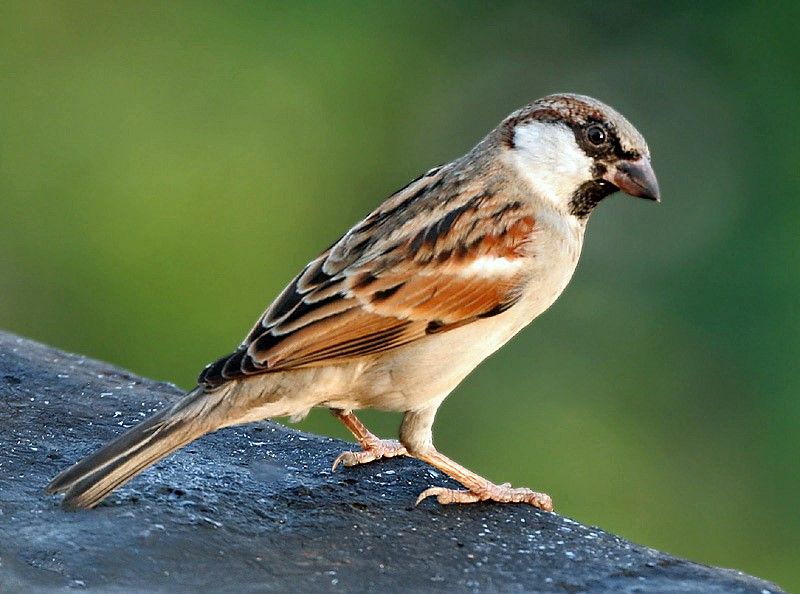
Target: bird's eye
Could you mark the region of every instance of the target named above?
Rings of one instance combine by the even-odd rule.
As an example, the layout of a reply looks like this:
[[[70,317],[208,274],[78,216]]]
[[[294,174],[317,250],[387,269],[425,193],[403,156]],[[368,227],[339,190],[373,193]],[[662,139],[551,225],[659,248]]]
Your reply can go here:
[[[590,143],[597,145],[601,145],[605,143],[607,138],[607,135],[605,131],[601,126],[597,125],[592,125],[586,129],[586,136]]]

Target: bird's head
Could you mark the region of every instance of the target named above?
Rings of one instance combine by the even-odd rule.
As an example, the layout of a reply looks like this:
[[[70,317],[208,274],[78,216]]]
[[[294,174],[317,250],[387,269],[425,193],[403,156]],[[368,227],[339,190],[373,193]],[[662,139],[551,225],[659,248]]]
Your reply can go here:
[[[658,184],[650,162],[649,150],[643,137],[623,116],[610,107],[590,97],[571,94],[557,94],[542,98],[511,114],[498,128],[502,144],[511,163],[531,185],[536,193],[559,209],[582,219],[586,218],[602,199],[619,190],[632,196],[656,201],[660,200]]]

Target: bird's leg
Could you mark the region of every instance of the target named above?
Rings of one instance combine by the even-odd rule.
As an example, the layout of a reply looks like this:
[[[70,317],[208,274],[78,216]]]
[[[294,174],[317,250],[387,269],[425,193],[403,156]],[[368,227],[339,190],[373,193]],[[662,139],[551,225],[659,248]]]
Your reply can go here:
[[[382,440],[370,432],[367,428],[352,412],[338,409],[331,409],[332,413],[349,429],[362,447],[362,451],[345,451],[337,457],[333,464],[333,471],[341,464],[348,467],[367,463],[384,458],[406,455],[406,448],[397,441],[389,440]]]
[[[536,492],[526,488],[512,488],[509,483],[497,485],[478,475],[448,458],[436,450],[432,448],[428,451],[410,454],[443,472],[466,487],[466,491],[441,487],[431,487],[422,492],[417,499],[416,504],[431,496],[435,496],[440,504],[461,503],[471,503],[483,501],[493,501],[503,503],[526,503],[546,511],[553,511],[552,499],[547,494]]]
[[[526,503],[546,511],[553,511],[552,499],[547,495],[524,488],[512,488],[509,484],[497,485],[469,470],[438,452],[433,445],[431,429],[438,404],[427,409],[406,413],[401,426],[400,439],[407,449],[408,455],[424,461],[465,486],[467,490],[460,490],[441,487],[431,487],[420,494],[416,502],[418,504],[427,497],[435,496],[440,504],[461,503],[471,503],[483,501],[492,501],[504,503]]]

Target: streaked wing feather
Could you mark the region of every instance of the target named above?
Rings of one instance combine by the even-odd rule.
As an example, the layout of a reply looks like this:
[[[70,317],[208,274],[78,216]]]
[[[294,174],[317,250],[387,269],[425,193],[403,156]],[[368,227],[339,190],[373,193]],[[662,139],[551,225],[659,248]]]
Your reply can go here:
[[[442,332],[506,310],[520,297],[527,278],[522,264],[535,222],[529,205],[506,200],[488,191],[466,187],[446,178],[449,165],[432,170],[389,198],[386,202],[311,263],[291,282],[264,314],[236,352],[207,367],[198,380],[210,389],[239,376],[310,366],[333,364],[384,352],[436,332]]]

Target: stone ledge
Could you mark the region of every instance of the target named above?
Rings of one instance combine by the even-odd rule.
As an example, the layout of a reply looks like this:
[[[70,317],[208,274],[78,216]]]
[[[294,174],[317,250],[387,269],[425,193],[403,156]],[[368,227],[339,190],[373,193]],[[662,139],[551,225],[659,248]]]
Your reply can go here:
[[[330,464],[348,443],[298,432],[270,422],[223,430],[197,441],[135,479],[93,511],[65,512],[42,490],[52,476],[161,405],[182,395],[176,387],[136,376],[121,369],[0,332],[0,592],[52,592],[81,590],[108,592],[492,592],[735,592],[763,594],[782,591],[773,584],[735,571],[713,568],[677,558],[559,516],[524,506],[487,504],[442,507],[431,500],[414,509],[414,497],[430,484],[447,484],[441,475],[417,461],[397,458],[332,474]]]

